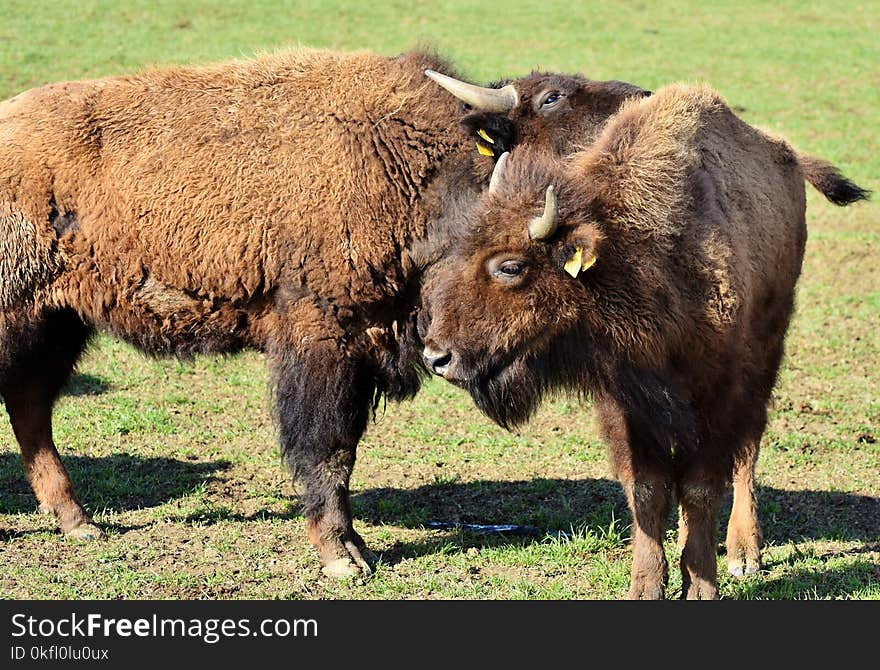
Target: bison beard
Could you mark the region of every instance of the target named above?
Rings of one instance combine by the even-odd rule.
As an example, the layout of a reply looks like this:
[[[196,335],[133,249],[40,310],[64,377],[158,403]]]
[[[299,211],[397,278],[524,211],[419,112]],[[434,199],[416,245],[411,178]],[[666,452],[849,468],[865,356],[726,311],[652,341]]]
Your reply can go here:
[[[469,392],[477,407],[503,428],[511,430],[527,422],[538,409],[546,397],[561,393],[593,396],[597,400],[609,397],[625,409],[627,423],[646,438],[638,444],[644,451],[638,456],[659,462],[667,460],[675,450],[680,459],[697,447],[697,435],[693,410],[684,399],[681,390],[673,388],[652,371],[636,369],[618,362],[606,351],[592,343],[589,333],[574,332],[567,334],[559,334],[552,344],[536,354],[505,356],[506,364],[475,364],[475,372],[459,385]]]
[[[526,422],[537,410],[543,398],[542,377],[534,366],[539,365],[536,358],[516,360],[504,367],[493,367],[475,374],[459,384],[470,393],[477,407],[502,427],[509,430]]]

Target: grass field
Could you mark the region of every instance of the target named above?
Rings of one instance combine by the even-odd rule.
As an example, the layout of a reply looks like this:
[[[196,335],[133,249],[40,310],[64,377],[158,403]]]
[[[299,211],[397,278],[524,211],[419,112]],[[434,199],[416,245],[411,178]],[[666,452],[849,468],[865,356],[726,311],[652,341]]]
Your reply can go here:
[[[610,472],[588,405],[571,399],[547,403],[533,423],[517,433],[505,433],[477,412],[463,392],[441,381],[431,381],[414,402],[386,407],[362,441],[353,484],[354,523],[382,560],[373,579],[337,581],[322,576],[287,474],[280,464],[268,398],[268,378],[260,354],[185,362],[148,360],[127,346],[102,337],[95,343],[55,414],[56,441],[84,503],[108,532],[108,541],[85,545],[61,539],[51,518],[38,515],[7,419],[0,420],[0,596],[7,598],[375,598],[619,598],[627,592],[629,519],[625,501]],[[880,3],[819,0],[712,2],[520,2],[488,3],[400,1],[384,3],[172,0],[122,2],[73,0],[4,0],[0,30],[0,99],[47,81],[125,73],[147,65],[215,60],[298,44],[346,49],[367,48],[389,54],[425,44],[449,55],[463,73],[480,80],[525,73],[535,67],[627,80],[651,89],[678,80],[711,82],[749,122],[782,134],[804,151],[830,159],[859,184],[880,191]],[[796,316],[758,469],[760,514],[766,538],[764,571],[743,581],[728,580],[719,554],[722,597],[742,599],[880,599],[880,200],[839,210],[810,190],[808,208],[809,239]],[[542,530],[537,536],[517,537],[430,528],[430,521],[527,524]],[[673,531],[667,537],[674,598],[680,589]]]

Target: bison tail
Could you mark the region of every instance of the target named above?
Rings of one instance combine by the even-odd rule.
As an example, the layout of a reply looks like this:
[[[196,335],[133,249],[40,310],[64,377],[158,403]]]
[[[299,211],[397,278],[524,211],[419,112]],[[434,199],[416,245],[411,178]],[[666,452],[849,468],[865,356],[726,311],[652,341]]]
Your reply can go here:
[[[841,174],[838,168],[819,158],[805,154],[798,154],[798,160],[805,174],[806,179],[830,201],[839,206],[845,206],[861,200],[867,200],[872,192],[861,187]]]

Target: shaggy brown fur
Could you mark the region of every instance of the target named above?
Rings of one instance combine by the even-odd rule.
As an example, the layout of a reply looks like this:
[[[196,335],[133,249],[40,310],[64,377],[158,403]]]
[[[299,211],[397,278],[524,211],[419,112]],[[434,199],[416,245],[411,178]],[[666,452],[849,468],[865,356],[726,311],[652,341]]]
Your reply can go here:
[[[95,326],[106,329],[153,354],[189,355],[196,352],[232,352],[247,346],[268,352],[274,372],[283,453],[299,482],[313,540],[329,573],[369,570],[369,553],[352,526],[347,492],[356,446],[378,395],[406,398],[418,389],[420,360],[409,317],[416,297],[407,250],[432,221],[457,213],[460,201],[476,198],[480,185],[472,144],[458,127],[460,108],[451,96],[439,96],[423,70],[445,68],[436,58],[416,53],[390,58],[370,54],[299,50],[203,67],[174,67],[121,78],[54,84],[26,92],[0,104],[0,389],[23,452],[26,468],[41,505],[57,513],[63,531],[85,537],[100,534],[75,498],[51,437],[51,407]]]
[[[788,145],[743,123],[711,88],[678,85],[664,88],[652,97],[631,101],[612,119],[594,145],[567,158],[526,146],[514,150],[497,192],[485,196],[477,214],[440,264],[430,270],[424,287],[426,360],[438,373],[469,390],[478,405],[502,426],[525,422],[547,392],[564,389],[593,394],[618,476],[634,514],[631,598],[662,598],[666,587],[667,565],[662,546],[666,517],[674,495],[681,507],[683,598],[716,598],[715,521],[722,495],[739,463],[753,463],[766,422],[766,408],[780,363],[806,239],[804,173],[797,155]],[[560,226],[548,240],[530,240],[527,223],[544,209],[547,185],[557,188]],[[578,251],[596,263],[573,278],[562,268]]]
[[[579,74],[535,72],[519,79],[496,82],[492,87],[513,86],[518,93],[519,103],[507,113],[490,112],[475,110],[465,114],[462,123],[482,150],[493,154],[496,159],[504,152],[523,144],[565,155],[584,149],[596,139],[608,118],[628,99],[651,96],[651,92],[635,85],[615,80],[596,81]],[[833,203],[843,206],[868,197],[868,192],[841,175],[837,168],[818,158],[804,154],[798,154],[806,179]]]
[[[521,144],[564,156],[586,148],[593,143],[610,115],[614,114],[627,99],[650,96],[650,91],[621,81],[593,81],[583,76],[534,72],[520,79],[495,83],[495,89],[510,84],[517,90],[519,103],[507,113],[471,111],[464,116],[462,123],[483,152],[492,153],[496,159],[515,145]],[[762,537],[758,521],[754,482],[754,472],[758,453],[756,448],[750,457],[738,463],[733,479],[734,502],[728,527],[727,544],[728,572],[735,577],[757,573],[760,567],[760,548]],[[835,204],[843,206],[868,197],[868,192],[841,175],[835,167],[820,159],[804,154],[797,155],[807,180]],[[442,246],[438,245],[433,249],[435,257],[442,257]]]
[[[535,71],[519,79],[496,82],[492,87],[499,88],[510,83],[518,92],[519,104],[507,113],[495,113],[477,110],[470,111],[462,118],[462,123],[478,144],[494,153],[496,158],[515,146],[524,144],[547,149],[563,156],[593,143],[610,116],[616,113],[625,100],[650,96],[651,92],[632,84],[615,80],[603,81],[592,80],[582,75],[570,75]],[[491,143],[479,134],[480,129],[488,133]]]

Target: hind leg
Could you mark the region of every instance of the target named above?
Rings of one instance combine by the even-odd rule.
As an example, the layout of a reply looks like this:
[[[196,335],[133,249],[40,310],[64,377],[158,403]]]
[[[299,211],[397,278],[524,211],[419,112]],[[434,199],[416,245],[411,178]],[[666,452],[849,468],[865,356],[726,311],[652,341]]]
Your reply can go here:
[[[760,546],[763,540],[757,513],[757,501],[755,493],[755,469],[758,453],[758,440],[753,440],[748,443],[743,458],[736,464],[733,476],[733,504],[727,530],[726,547],[728,573],[733,576],[740,577],[757,573],[761,566]]]
[[[71,480],[61,461],[52,437],[51,419],[53,398],[47,397],[45,389],[36,384],[27,384],[10,391],[5,395],[6,405],[15,434],[20,446],[27,475],[38,500],[42,511],[54,513],[63,534],[80,539],[95,539],[102,535],[76,498]]]
[[[751,391],[743,399],[742,407],[736,414],[738,423],[745,427],[740,444],[742,449],[737,455],[733,469],[733,505],[726,535],[727,568],[730,575],[740,577],[757,573],[761,566],[761,546],[763,539],[758,519],[758,509],[755,491],[755,472],[761,440],[767,424],[767,405],[770,400],[784,352],[784,341],[788,323],[788,316],[783,319],[761,320],[758,341],[762,342],[761,346],[755,346],[754,351],[765,354],[748,387]],[[789,316],[793,307],[793,294],[776,296],[778,309],[769,309],[765,311]]]
[[[81,539],[94,539],[102,535],[76,498],[71,480],[61,461],[52,437],[52,408],[61,390],[68,379],[90,335],[90,329],[72,312],[54,312],[37,324],[23,329],[3,330],[6,349],[11,355],[4,366],[0,388],[15,435],[19,443],[26,472],[42,510],[54,513],[64,534]]]

